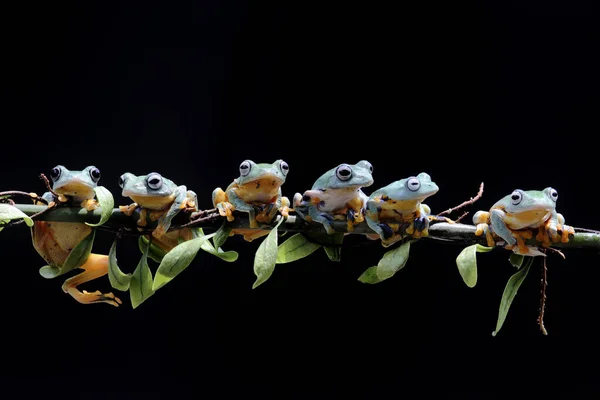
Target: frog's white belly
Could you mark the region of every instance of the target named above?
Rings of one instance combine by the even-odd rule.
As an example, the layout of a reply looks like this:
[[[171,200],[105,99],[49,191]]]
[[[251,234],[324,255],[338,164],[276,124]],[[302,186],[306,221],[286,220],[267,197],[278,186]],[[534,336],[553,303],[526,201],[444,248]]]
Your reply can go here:
[[[315,195],[319,198],[320,202],[317,208],[321,211],[330,213],[347,207],[350,202],[358,198],[362,200],[361,201],[363,208],[368,198],[361,190],[347,190],[329,189],[325,191],[315,190],[309,192],[316,192]]]

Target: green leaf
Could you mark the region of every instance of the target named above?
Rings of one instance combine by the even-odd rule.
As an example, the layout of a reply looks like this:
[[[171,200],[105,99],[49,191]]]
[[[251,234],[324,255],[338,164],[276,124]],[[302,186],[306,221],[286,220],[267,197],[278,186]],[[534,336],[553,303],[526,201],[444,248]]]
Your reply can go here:
[[[224,251],[219,247],[215,248],[210,240],[205,240],[201,245],[201,249],[209,253],[218,257],[227,262],[232,262],[236,261],[238,257],[238,253],[235,251]],[[214,242],[216,236],[218,235],[221,230],[222,226],[218,231],[206,236],[207,239],[212,238]],[[196,232],[196,237],[204,236],[204,232],[200,227]]]
[[[85,222],[86,224],[93,227],[102,225],[109,219],[112,214],[114,206],[114,198],[109,190],[102,186],[96,186],[94,190],[98,202],[101,209],[101,218],[99,222],[94,224]]]
[[[228,226],[227,226],[225,221],[224,221],[220,228],[214,233],[214,236],[212,240],[213,240],[214,248],[220,248],[225,242],[227,240],[232,229]]]
[[[492,336],[496,336],[503,324],[512,302],[517,292],[528,273],[534,257],[530,257],[524,267],[511,276],[507,283],[503,293],[499,309],[499,313],[495,331],[493,331]]]
[[[254,264],[254,271],[257,278],[253,285],[253,289],[263,283],[270,277],[274,270],[277,261],[278,243],[278,237],[277,230],[278,228],[284,220],[284,218],[280,218],[279,222],[274,226],[260,245],[255,255]]]
[[[372,266],[367,269],[358,279],[360,282],[364,283],[373,284],[378,283],[382,281],[377,275],[377,266]]]
[[[34,225],[34,221],[22,211],[16,207],[10,204],[0,203],[0,222],[5,223],[17,219],[23,219],[26,225],[30,227]]]
[[[148,252],[148,247],[147,247],[131,277],[129,291],[130,289],[130,298],[132,306],[134,309],[154,294],[154,290],[152,288],[152,273],[147,262]]]
[[[490,252],[495,247],[489,247],[478,244],[473,244],[475,245],[468,246],[463,249],[456,259],[456,263],[461,276],[466,285],[471,288],[475,286],[477,282],[477,265],[476,252]]]
[[[511,253],[510,257],[509,255],[509,261],[512,266],[518,269],[521,267],[524,259],[524,256],[519,254],[514,253]]]
[[[331,261],[341,261],[341,246],[331,246],[323,245],[323,248],[326,253],[328,257]]]
[[[138,246],[142,254],[148,246],[148,258],[160,263],[164,257],[168,253],[158,246],[153,243],[149,241],[148,237],[144,236],[139,236],[138,241]]]
[[[122,291],[128,290],[130,286],[130,282],[132,278],[132,274],[128,273],[126,274],[121,271],[117,263],[116,253],[116,249],[117,239],[115,239],[110,249],[109,254],[109,260],[108,275],[110,283],[112,288]]]
[[[318,249],[321,245],[308,240],[306,236],[301,233],[297,233],[286,240],[285,242],[278,246],[276,263],[280,264],[292,262],[305,257],[311,254]]]
[[[40,268],[39,272],[44,278],[51,279],[68,272],[83,265],[89,257],[93,244],[95,236],[95,230],[93,230],[80,242],[73,248],[62,266],[58,267],[49,266],[49,265]]]
[[[398,271],[405,266],[409,257],[411,240],[406,242],[394,249],[386,252],[379,262],[376,268],[376,276],[382,281],[391,277]]]
[[[152,286],[153,290],[157,290],[169,282],[186,268],[188,267],[202,246],[202,244],[210,238],[210,235],[205,235],[180,243],[168,252],[163,258],[156,272]]]

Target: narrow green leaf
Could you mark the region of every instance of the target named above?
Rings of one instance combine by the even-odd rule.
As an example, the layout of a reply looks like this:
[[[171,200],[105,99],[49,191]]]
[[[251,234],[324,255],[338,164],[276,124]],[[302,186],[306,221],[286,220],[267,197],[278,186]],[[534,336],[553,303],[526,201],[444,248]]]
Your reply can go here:
[[[19,209],[12,205],[4,203],[0,203],[0,221],[6,222],[17,219],[23,219],[26,225],[30,227],[33,226],[34,222],[32,219]]]
[[[225,221],[224,221],[220,228],[216,231],[212,240],[213,240],[214,248],[218,248],[222,246],[228,238],[230,233],[232,229],[228,226],[227,226]]]
[[[201,245],[201,249],[209,253],[218,257],[227,262],[232,262],[236,261],[238,257],[238,253],[235,251],[224,251],[219,247],[215,248],[215,247],[210,240],[205,240]],[[221,229],[221,228],[214,233],[206,235],[206,239],[213,238],[213,242]],[[196,232],[196,237],[205,236],[203,231],[200,227]]]
[[[377,275],[377,266],[372,266],[367,269],[358,279],[359,281],[363,283],[374,284],[378,283],[382,281]]]
[[[496,336],[503,324],[512,302],[517,292],[528,273],[534,257],[530,257],[528,261],[524,267],[511,276],[507,283],[503,293],[499,309],[498,318],[495,331],[493,331],[492,336]]]
[[[152,286],[153,290],[157,290],[169,282],[186,268],[187,268],[195,257],[204,242],[211,236],[205,235],[180,243],[168,252],[163,258],[156,272]]]
[[[108,275],[110,283],[112,288],[122,291],[128,290],[130,286],[130,282],[132,278],[132,274],[130,273],[124,274],[120,269],[117,262],[116,253],[116,249],[117,239],[115,239],[109,251],[109,260]]]
[[[514,253],[511,253],[510,257],[509,255],[509,261],[512,266],[518,269],[521,267],[524,259],[524,256],[519,254]]]
[[[62,266],[55,267],[51,266],[45,266],[39,269],[39,274],[46,278],[49,279],[62,275],[76,268],[78,268],[86,262],[91,252],[95,236],[95,230],[93,230],[80,242],[73,248]]]
[[[260,245],[255,255],[254,264],[254,271],[257,278],[253,285],[253,289],[263,283],[270,277],[274,270],[277,261],[278,241],[278,237],[277,230],[278,228],[284,220],[284,218],[280,218],[279,222],[274,226]]]
[[[492,251],[494,248],[495,247],[491,247],[480,245],[481,244],[476,244],[476,251],[479,252],[484,253]]]
[[[102,186],[98,186],[94,188],[94,191],[101,210],[101,218],[99,222],[94,224],[85,222],[86,224],[93,227],[102,225],[109,219],[112,213],[114,206],[114,199],[112,194],[109,190]]]
[[[148,257],[154,261],[160,263],[167,252],[158,246],[153,243],[149,241],[148,237],[144,236],[139,236],[138,241],[138,246],[142,254],[148,246]]]
[[[395,273],[406,265],[410,251],[410,245],[412,241],[407,241],[396,248],[386,252],[379,262],[376,268],[376,275],[381,281],[392,277]]]
[[[130,292],[130,298],[133,309],[137,308],[142,303],[154,294],[154,290],[152,288],[152,273],[147,262],[148,253],[148,249],[147,247],[131,277],[129,290]]]
[[[323,245],[323,248],[327,255],[330,260],[330,261],[334,261],[336,262],[341,261],[341,246],[333,246]]]
[[[320,244],[309,241],[306,236],[301,233],[297,233],[286,240],[285,242],[278,246],[276,263],[279,264],[292,262],[305,257],[311,254],[321,246]]]
[[[463,249],[456,259],[456,263],[460,274],[463,280],[467,286],[471,288],[475,286],[477,282],[477,265],[476,254],[478,250],[478,244],[474,244],[466,247]]]

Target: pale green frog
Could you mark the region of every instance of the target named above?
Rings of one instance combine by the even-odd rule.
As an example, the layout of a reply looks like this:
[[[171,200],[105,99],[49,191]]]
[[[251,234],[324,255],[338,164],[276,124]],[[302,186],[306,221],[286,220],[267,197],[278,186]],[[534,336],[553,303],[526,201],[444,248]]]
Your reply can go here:
[[[536,238],[544,247],[548,247],[554,242],[568,242],[570,234],[574,234],[574,229],[566,224],[563,216],[555,210],[558,197],[558,193],[553,187],[548,187],[541,191],[537,190],[526,191],[517,189],[494,204],[489,211],[478,211],[473,217],[473,223],[477,226],[476,235],[485,234],[489,246],[495,246],[494,234],[506,242],[506,248],[511,249],[518,254],[535,256],[536,255],[544,255],[535,247],[527,246],[525,240],[533,238],[533,228],[538,230]]]
[[[295,212],[308,221],[314,221],[322,224],[328,234],[335,233],[332,223],[334,219],[347,219],[347,231],[353,231],[355,225],[364,221],[364,213],[368,197],[360,188],[370,186],[374,182],[372,174],[373,170],[372,164],[364,159],[354,165],[343,163],[329,170],[316,180],[311,189],[306,191],[302,194],[296,192],[293,203]]]
[[[413,176],[393,182],[386,186],[375,191],[370,195],[367,203],[366,220],[369,227],[378,234],[384,247],[388,247],[402,238],[402,230],[416,238],[428,235],[431,209],[422,201],[438,192],[438,187],[427,173],[423,172],[415,176]]]
[[[51,267],[61,269],[72,250],[91,233],[93,228],[83,223],[69,222],[36,221],[32,229],[32,236],[34,248]],[[58,195],[58,199],[50,192],[46,192],[42,197],[49,205],[57,201],[72,206],[79,206],[89,211],[95,210],[98,206],[94,190],[100,178],[100,170],[94,166],[89,166],[81,171],[72,171],[61,165],[58,165],[52,169],[50,176],[53,183],[52,190]],[[121,304],[121,300],[112,293],[108,293],[80,291],[77,286],[107,274],[108,270],[108,256],[90,253],[84,264],[79,267],[83,272],[65,280],[62,286],[63,291],[71,295],[74,299],[83,304],[100,303],[104,302],[114,306]]]
[[[240,176],[235,179],[224,191],[219,187],[212,192],[212,202],[222,216],[226,217],[229,222],[234,220],[233,212],[238,211],[248,213],[250,229],[236,229],[230,234],[242,234],[247,241],[251,241],[268,233],[270,231],[258,229],[260,223],[270,223],[278,212],[287,219],[289,213],[289,199],[282,195],[281,187],[285,182],[290,167],[284,160],[277,160],[273,163],[256,163],[251,160],[245,160],[240,164],[239,169]]]

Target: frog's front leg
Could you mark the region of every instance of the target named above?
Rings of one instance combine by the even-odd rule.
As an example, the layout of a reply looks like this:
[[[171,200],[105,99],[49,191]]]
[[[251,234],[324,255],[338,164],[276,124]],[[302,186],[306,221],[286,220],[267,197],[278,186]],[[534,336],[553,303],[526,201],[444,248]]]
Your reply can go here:
[[[234,209],[239,211],[249,213],[249,227],[253,229],[260,227],[256,218],[256,210],[252,204],[247,203],[236,194],[235,189],[231,189],[227,191],[227,196],[229,201],[232,205]]]
[[[488,223],[490,219],[490,213],[485,211],[477,211],[473,217],[473,222],[476,226],[475,236],[480,236],[485,233],[486,240],[489,247],[495,246],[495,241]]]
[[[88,211],[93,211],[98,208],[99,204],[97,200],[93,199],[86,199],[81,202],[80,206]]]
[[[517,243],[517,240],[513,234],[511,229],[507,227],[504,221],[505,215],[504,211],[498,209],[494,209],[490,211],[490,222],[491,228],[493,232],[504,240],[508,245],[513,246]]]
[[[332,223],[334,219],[333,215],[325,212],[320,211],[317,206],[311,205],[308,208],[308,216],[309,220],[316,222],[321,223],[326,231],[330,235],[336,233],[332,226]]]
[[[429,217],[428,217],[431,211],[429,205],[421,204],[419,208],[415,211],[413,220],[410,225],[406,230],[407,233],[412,235],[415,238],[425,237],[429,235],[428,230],[430,222]]]
[[[138,204],[136,203],[132,203],[132,204],[125,206],[119,206],[119,210],[124,214],[128,216],[131,216],[134,212],[138,206]]]
[[[176,188],[174,192],[175,198],[168,211],[159,217],[157,227],[153,230],[152,235],[156,238],[162,237],[168,230],[170,228],[172,219],[183,209],[189,204],[193,204],[195,209],[195,193],[187,190],[186,186],[183,185]]]
[[[213,204],[217,209],[220,215],[227,218],[229,222],[233,221],[234,219],[233,213],[234,209],[233,205],[227,200],[227,195],[225,191],[224,191],[219,187],[213,190],[212,196],[212,200]]]
[[[111,292],[107,293],[102,293],[98,290],[92,293],[85,291],[81,291],[76,287],[84,283],[100,277],[106,275],[108,271],[108,256],[91,253],[86,261],[80,268],[85,270],[79,274],[65,280],[62,286],[63,291],[71,295],[74,299],[83,304],[90,304],[103,302],[117,307],[123,302]]]
[[[574,228],[570,226],[565,224],[565,219],[563,215],[559,213],[557,213],[557,219],[558,223],[557,226],[557,230],[561,232],[561,242],[566,244],[569,240],[569,235],[573,235],[576,233],[575,232]]]
[[[379,204],[380,202],[376,200],[368,200],[365,215],[365,220],[368,226],[379,235],[383,245],[387,247],[386,245],[390,239],[394,237],[394,232],[392,228],[387,224],[380,221],[379,215],[380,209]]]

